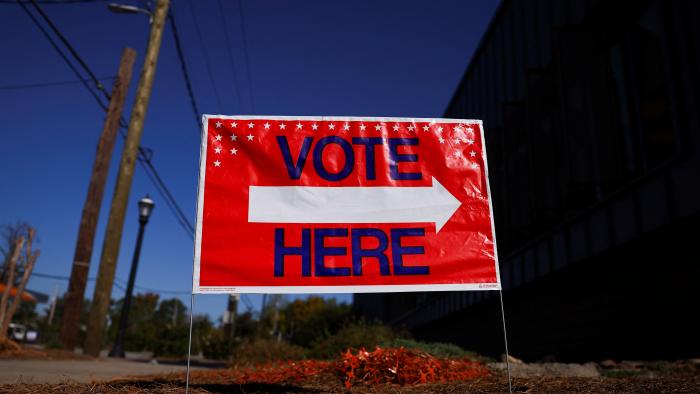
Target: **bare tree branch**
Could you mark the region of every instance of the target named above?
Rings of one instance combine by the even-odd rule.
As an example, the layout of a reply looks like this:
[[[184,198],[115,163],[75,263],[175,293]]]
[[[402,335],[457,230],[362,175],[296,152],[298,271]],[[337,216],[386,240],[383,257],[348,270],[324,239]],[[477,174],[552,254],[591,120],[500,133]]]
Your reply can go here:
[[[25,247],[25,254],[23,270],[24,272],[17,288],[17,292],[9,309],[6,313],[5,318],[2,322],[0,329],[2,332],[6,333],[10,323],[21,301],[21,296],[31,275],[36,261],[39,255],[40,251],[32,251],[32,246],[36,231],[31,226],[28,230],[28,240]]]
[[[16,241],[12,255],[7,263],[7,278],[2,296],[0,299],[0,326],[4,326],[7,315],[6,314],[10,291],[13,288],[15,271],[16,264],[25,241],[21,235]],[[0,338],[6,338],[6,329],[0,331]]]

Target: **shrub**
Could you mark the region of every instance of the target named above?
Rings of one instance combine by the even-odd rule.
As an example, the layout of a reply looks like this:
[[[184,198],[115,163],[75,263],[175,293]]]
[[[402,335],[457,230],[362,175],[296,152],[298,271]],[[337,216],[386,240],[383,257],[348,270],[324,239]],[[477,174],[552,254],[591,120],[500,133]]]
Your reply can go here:
[[[43,345],[45,349],[64,349],[64,345],[60,341],[58,338],[51,338],[48,340],[44,341]]]
[[[264,339],[257,339],[244,342],[234,348],[231,361],[235,365],[247,365],[264,363],[274,361],[282,361],[299,360],[305,358],[307,351],[303,348],[286,342]]]
[[[432,343],[417,341],[411,339],[399,338],[381,344],[382,347],[389,348],[398,348],[402,347],[408,349],[424,352],[438,358],[449,359],[468,358],[476,360],[482,360],[483,357],[474,352],[467,351],[458,346],[453,344],[436,342],[437,343]]]
[[[392,341],[406,335],[395,331],[391,328],[385,325],[378,323],[368,323],[360,319],[359,321],[347,322],[337,333],[330,335],[315,342],[311,348],[309,355],[310,357],[323,359],[334,358],[348,349],[352,349],[356,350],[362,348],[373,349],[383,343]]]
[[[161,331],[154,342],[151,345],[155,357],[163,356],[178,357],[185,356],[187,353],[189,331],[187,326],[181,326],[179,327],[175,327]]]
[[[230,358],[233,352],[233,343],[223,330],[213,330],[207,337],[202,339],[202,351],[205,357],[212,359],[224,360]]]
[[[280,311],[280,330],[284,338],[293,344],[308,348],[321,337],[325,337],[338,331],[350,314],[350,307],[346,304],[342,303],[338,304],[334,299],[330,300],[315,296],[311,296],[305,300],[298,299],[284,306]]]

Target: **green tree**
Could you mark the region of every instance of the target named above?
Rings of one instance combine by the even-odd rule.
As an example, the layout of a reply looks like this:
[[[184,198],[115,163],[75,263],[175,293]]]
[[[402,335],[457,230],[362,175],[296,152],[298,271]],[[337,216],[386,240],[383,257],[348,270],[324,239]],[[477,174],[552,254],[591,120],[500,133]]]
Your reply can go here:
[[[158,327],[165,328],[169,327],[172,328],[184,325],[188,325],[187,317],[187,309],[183,303],[179,299],[173,298],[174,299],[163,300],[159,305],[154,317],[154,322]]]
[[[59,340],[59,333],[64,310],[65,300],[64,296],[56,298],[56,305],[52,322],[48,322],[48,318],[50,311],[51,305],[47,305],[42,312],[45,318],[37,319],[39,334],[39,341],[46,346],[50,348],[59,348],[63,346]],[[78,343],[83,343],[85,336],[85,332],[90,306],[90,299],[85,299],[82,304],[82,309],[79,322]]]
[[[304,300],[298,299],[288,304],[280,310],[280,324],[283,337],[293,344],[308,348],[315,342],[336,332],[342,327],[343,323],[350,315],[350,306],[344,303],[337,303],[335,299],[327,299],[315,296],[312,296]]]
[[[161,327],[154,326],[154,317],[158,306],[159,296],[153,293],[139,294],[132,298],[131,306],[128,317],[128,323],[124,340],[124,349],[128,351],[135,351],[152,350],[151,345],[156,337],[161,334]],[[110,323],[107,332],[107,337],[110,343],[113,343],[118,332],[123,302],[122,298],[111,304],[110,313],[109,311]]]

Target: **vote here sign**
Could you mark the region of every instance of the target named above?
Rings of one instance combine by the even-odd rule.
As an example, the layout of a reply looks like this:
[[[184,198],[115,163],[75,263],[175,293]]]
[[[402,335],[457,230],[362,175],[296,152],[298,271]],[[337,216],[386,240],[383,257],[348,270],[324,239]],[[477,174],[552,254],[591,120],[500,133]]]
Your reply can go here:
[[[329,293],[499,289],[500,285],[488,182],[482,122],[474,120],[389,118],[216,116],[204,115],[203,124],[195,249],[194,292],[202,293]]]

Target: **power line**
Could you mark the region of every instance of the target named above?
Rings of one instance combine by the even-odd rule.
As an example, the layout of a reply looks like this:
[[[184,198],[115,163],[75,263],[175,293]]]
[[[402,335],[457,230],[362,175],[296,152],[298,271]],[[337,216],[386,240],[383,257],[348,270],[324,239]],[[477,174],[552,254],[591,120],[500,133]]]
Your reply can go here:
[[[79,84],[85,82],[81,78],[76,80],[69,80],[50,82],[27,84],[6,85],[0,86],[0,90],[15,90],[36,88],[45,87],[61,86],[75,84]],[[97,79],[101,81],[112,80],[117,77],[102,77]]]
[[[145,291],[164,294],[185,295],[189,295],[190,291],[171,290],[151,288],[135,285],[134,288]],[[67,281],[71,279],[67,276],[42,273],[37,272],[33,272],[32,275],[33,276],[49,279],[62,280]],[[126,283],[126,281],[118,277],[115,277],[115,285],[123,290],[125,290],[119,282]],[[93,281],[97,278],[92,277],[87,279],[89,281]]]
[[[162,188],[161,193],[168,203],[171,208],[174,209],[174,213],[180,223],[185,229],[192,240],[193,239],[194,233],[194,226],[191,224],[182,210],[176,202],[170,191],[167,187],[149,159],[140,160],[150,171],[152,176],[151,180]]]
[[[48,16],[36,2],[36,0],[31,0],[31,3],[40,15],[62,42],[80,65],[88,74],[97,87],[105,96],[109,101],[110,97],[109,94],[102,84],[73,47],[53,23]]]
[[[54,5],[72,4],[87,3],[105,2],[109,0],[35,0],[37,4]],[[24,4],[30,4],[34,1],[30,0],[0,0],[0,4],[13,4],[17,3]]]
[[[251,112],[255,115],[255,105],[253,95],[253,88],[251,75],[250,70],[249,56],[248,49],[247,38],[245,28],[245,16],[242,3],[242,0],[238,1],[239,6],[240,26],[243,43],[244,56],[246,67],[246,72],[249,90],[249,95],[251,108]]]
[[[230,39],[230,34],[228,28],[228,24],[226,21],[224,10],[221,0],[217,0],[219,12],[224,30],[224,35],[228,58],[230,65],[232,73],[233,80],[232,87],[237,98],[238,102],[239,108],[242,108],[242,101],[240,91],[241,90],[236,88],[237,83],[238,79],[234,60],[232,50]]]
[[[246,305],[246,306],[249,310],[253,310],[254,308],[254,306],[252,302],[246,294],[241,294],[241,298],[242,300]]]
[[[53,274],[48,274],[36,272],[32,272],[31,276],[34,276],[48,279],[65,280],[67,281],[71,279],[70,278],[66,276],[57,275]],[[91,277],[93,278],[88,278],[88,281],[93,281],[97,278]]]
[[[218,90],[213,75],[210,63],[208,52],[206,48],[198,22],[195,10],[191,0],[187,0],[191,11],[190,14],[192,17],[195,28],[196,33],[198,38],[204,59],[208,75],[214,91],[216,100],[218,105],[218,109],[221,114],[223,105],[222,104]]]
[[[183,51],[174,16],[173,7],[170,8],[169,19],[171,26],[179,61],[180,63],[182,73],[185,80],[187,90],[190,101],[195,116],[195,120],[198,130],[201,126],[200,123],[200,113],[197,106],[192,87],[185,60]]]
[[[152,150],[143,147],[139,147],[139,152],[138,161],[144,169],[158,191],[165,200],[168,206],[177,219],[179,223],[183,228],[193,240],[194,234],[193,226],[189,222],[167,187],[160,177],[151,161]],[[27,8],[23,3],[19,3],[23,9],[43,34],[52,46],[80,80],[96,101],[103,111],[107,111],[107,105],[103,103],[101,98],[93,91],[90,85],[64,53],[48,32]],[[53,28],[54,32],[63,37],[63,41],[68,47],[70,45],[46,14],[42,12],[43,18],[49,22]],[[124,129],[127,129],[127,123],[122,116],[120,119],[120,133],[123,138],[126,137]],[[88,73],[94,77],[94,75],[85,62],[81,59],[81,63],[83,67]],[[102,91],[106,98],[110,99],[110,95],[103,87]],[[36,3],[32,3],[40,12],[41,10]],[[76,51],[73,51],[75,57],[80,58]]]
[[[107,110],[107,106],[103,103],[99,97],[92,89],[85,78],[83,78],[81,74],[63,52],[47,31],[29,10],[23,2],[18,3],[49,42],[52,47],[56,50],[59,55],[79,79],[85,87],[90,93],[93,98],[97,101],[99,106],[105,111]]]
[[[177,295],[190,295],[190,291],[171,290],[152,288],[141,286],[135,284],[134,287],[135,289],[155,293]],[[115,277],[116,280],[114,284],[119,288],[125,291],[126,290],[124,286],[128,283],[121,278]]]

